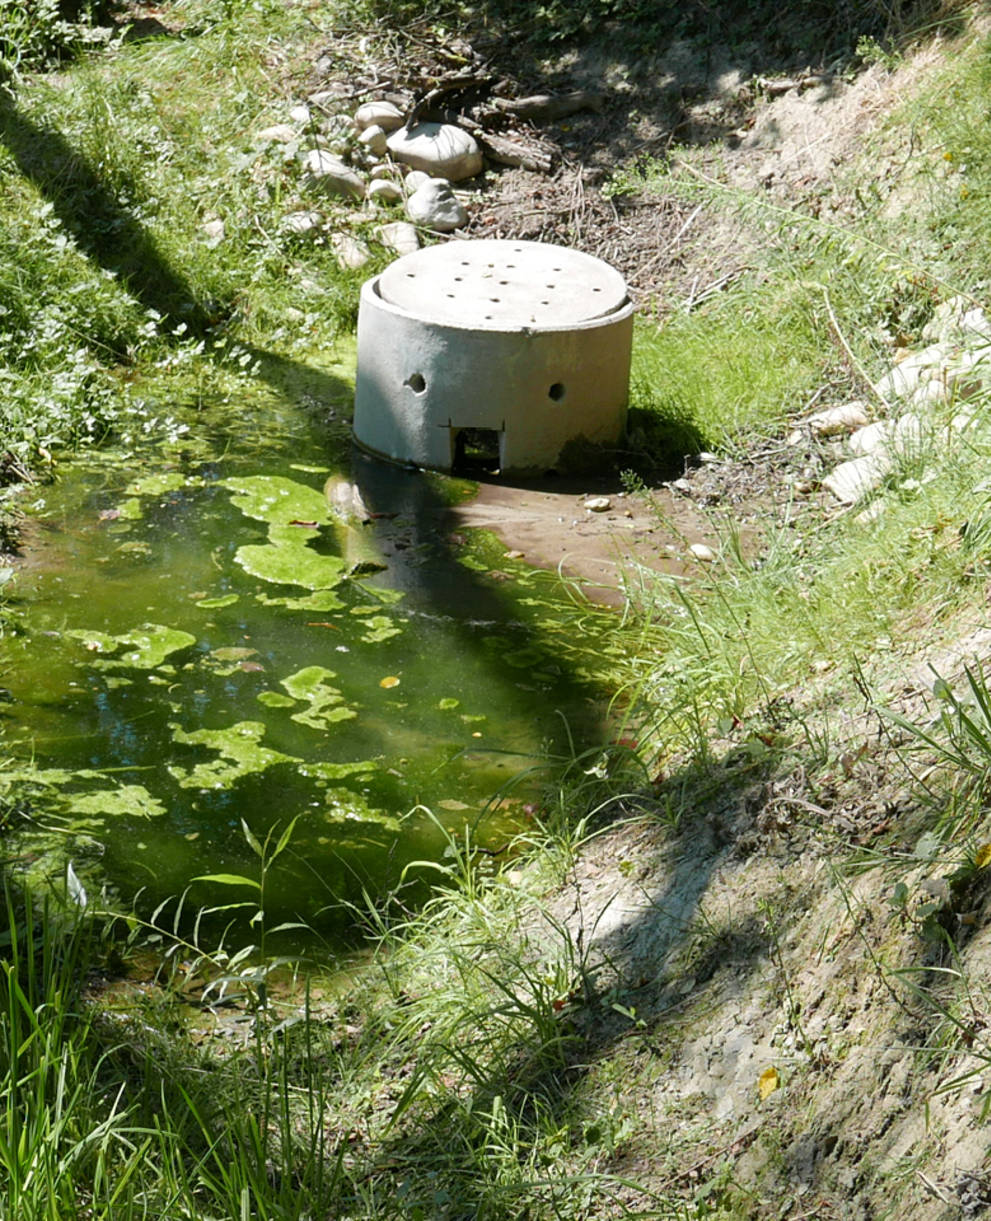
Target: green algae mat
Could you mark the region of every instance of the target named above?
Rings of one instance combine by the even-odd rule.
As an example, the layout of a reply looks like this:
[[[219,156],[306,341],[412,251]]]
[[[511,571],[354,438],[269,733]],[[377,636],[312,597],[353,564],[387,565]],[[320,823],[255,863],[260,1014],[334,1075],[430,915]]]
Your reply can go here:
[[[459,483],[383,465],[352,453],[346,430],[290,405],[267,402],[218,407],[194,419],[196,439],[83,454],[34,499],[27,555],[6,588],[11,618],[0,648],[0,752],[12,760],[0,774],[0,792],[19,813],[8,828],[8,847],[36,871],[63,879],[67,868],[123,905],[154,906],[185,893],[187,911],[218,900],[203,875],[256,876],[258,867],[244,828],[260,842],[292,824],[292,839],[265,883],[269,920],[303,925],[328,945],[348,941],[351,904],[382,900],[444,855],[450,834],[497,853],[527,824],[560,754],[600,736],[611,661],[620,653],[614,617],[573,602],[553,575],[528,570],[487,534],[452,533],[444,526],[444,503],[471,493]],[[353,507],[340,509],[342,486]]]

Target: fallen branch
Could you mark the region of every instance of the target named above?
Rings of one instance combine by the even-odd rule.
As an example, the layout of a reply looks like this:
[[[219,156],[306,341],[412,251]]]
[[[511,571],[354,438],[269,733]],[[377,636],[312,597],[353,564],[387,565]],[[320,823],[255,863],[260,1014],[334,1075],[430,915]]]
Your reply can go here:
[[[601,111],[604,103],[603,95],[587,91],[575,91],[564,94],[556,95],[535,95],[519,99],[494,98],[493,105],[502,113],[537,122],[550,122],[583,110]]]
[[[771,97],[779,96],[794,90],[800,91],[817,86],[831,83],[834,78],[830,74],[809,73],[797,78],[781,78],[775,79],[760,77],[755,82],[758,88],[767,95]]]
[[[542,173],[550,173],[553,159],[551,153],[539,145],[514,138],[479,130],[474,133],[487,156],[498,163],[505,165]]]

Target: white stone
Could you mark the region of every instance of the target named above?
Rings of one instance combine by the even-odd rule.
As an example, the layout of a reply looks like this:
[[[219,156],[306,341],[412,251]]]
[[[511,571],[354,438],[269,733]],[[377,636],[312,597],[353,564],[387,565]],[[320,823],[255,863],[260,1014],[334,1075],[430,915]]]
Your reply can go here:
[[[394,104],[387,101],[375,101],[361,104],[354,115],[354,124],[360,131],[375,125],[387,132],[395,131],[404,125],[404,117],[402,113]]]
[[[308,106],[301,104],[292,108],[289,113],[289,117],[296,123],[305,125],[309,123],[311,118],[311,113]]]
[[[365,197],[375,202],[387,204],[402,202],[403,198],[402,188],[389,178],[375,178],[369,185]]]
[[[408,196],[414,193],[431,180],[431,176],[423,171],[419,170],[409,170],[403,182]]]
[[[991,382],[991,346],[986,345],[958,352],[946,372],[946,381],[949,389],[957,400],[971,399],[986,392]]]
[[[879,499],[873,502],[859,513],[856,515],[855,520],[859,525],[868,525],[880,519],[885,511],[885,506],[883,500]]]
[[[945,367],[951,354],[945,345],[937,343],[908,355],[897,363],[876,385],[877,392],[883,400],[888,401],[898,398],[909,399],[916,397],[936,398],[945,395]],[[933,388],[929,389],[929,383],[937,383]]]
[[[924,431],[921,419],[913,413],[906,413],[893,424],[890,449],[895,453],[903,457],[917,457],[924,443]]]
[[[698,561],[706,563],[711,563],[715,561],[717,557],[716,553],[713,549],[706,545],[701,543],[694,543],[689,548],[690,554]]]
[[[431,179],[406,200],[407,213],[413,222],[437,232],[451,232],[464,226],[468,219],[467,211],[456,197],[448,182],[441,179]]]
[[[957,296],[942,303],[936,308],[933,317],[923,330],[922,337],[928,344],[958,340],[966,342],[975,338],[983,339],[985,343],[991,339],[991,325],[980,306],[975,305],[971,299],[961,296]]]
[[[275,142],[287,144],[298,140],[298,133],[295,128],[287,124],[276,124],[258,131],[256,138],[259,142],[271,143]]]
[[[322,216],[319,212],[311,210],[288,213],[283,219],[282,224],[284,229],[291,233],[302,236],[313,232],[319,229],[322,223]]]
[[[350,482],[343,476],[330,476],[325,485],[324,491],[331,512],[340,519],[356,518],[363,522],[370,521],[370,514],[358,486]]]
[[[329,193],[363,200],[365,193],[365,183],[354,171],[339,158],[321,148],[309,152],[304,161],[306,171],[312,183]]]
[[[611,507],[611,500],[605,496],[587,498],[584,502],[584,507],[589,511],[599,513],[608,511]]]
[[[451,124],[432,122],[421,122],[410,128],[403,126],[388,136],[388,149],[398,161],[450,181],[456,181],[475,176],[483,167],[483,159],[478,144],[470,134]]]
[[[868,424],[869,417],[864,403],[860,401],[853,401],[814,414],[806,421],[814,435],[818,437],[827,437],[851,432]]]
[[[852,453],[859,456],[870,454],[886,446],[890,436],[891,426],[887,421],[878,421],[859,429],[850,436],[848,444]]]
[[[400,256],[416,252],[420,247],[419,236],[416,228],[413,224],[403,221],[396,221],[381,226],[378,230],[378,235],[383,246]]]
[[[371,125],[363,129],[358,138],[359,144],[375,157],[383,157],[387,151],[387,138],[385,130],[377,125]]]
[[[333,234],[330,239],[330,244],[340,265],[347,269],[356,269],[362,267],[370,259],[370,253],[367,246],[349,233],[338,232]]]
[[[370,177],[373,179],[383,179],[396,180],[396,168],[390,164],[382,163],[372,167],[370,171]]]
[[[205,222],[202,226],[202,230],[207,240],[207,244],[212,247],[217,245],[225,239],[225,225],[223,219],[212,219]]]
[[[891,461],[883,449],[855,458],[841,464],[823,481],[823,487],[842,503],[852,505],[879,486],[891,468]]]
[[[922,422],[917,415],[908,412],[895,421],[879,421],[858,430],[849,438],[849,447],[854,454],[862,456],[878,453],[895,454],[902,456],[914,456],[918,454],[923,438]]]

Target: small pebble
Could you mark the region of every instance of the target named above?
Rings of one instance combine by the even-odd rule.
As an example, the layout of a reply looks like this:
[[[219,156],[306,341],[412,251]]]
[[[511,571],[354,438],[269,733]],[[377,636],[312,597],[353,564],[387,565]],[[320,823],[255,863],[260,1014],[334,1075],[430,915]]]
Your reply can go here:
[[[689,549],[692,556],[701,562],[711,563],[717,559],[716,552],[705,544],[697,543],[691,545]]]
[[[607,497],[592,497],[585,500],[584,506],[588,511],[599,513],[607,511],[611,508],[611,500]]]

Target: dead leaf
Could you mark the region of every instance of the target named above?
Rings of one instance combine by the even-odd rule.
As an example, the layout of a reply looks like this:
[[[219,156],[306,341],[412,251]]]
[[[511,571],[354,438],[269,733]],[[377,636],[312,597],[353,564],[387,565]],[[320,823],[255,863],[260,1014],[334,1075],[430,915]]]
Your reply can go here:
[[[390,675],[381,679],[379,684],[381,688],[388,689],[394,688],[400,685],[400,679],[398,676]]]
[[[978,848],[975,858],[975,863],[977,868],[985,868],[991,861],[991,843],[985,843]]]
[[[758,1083],[759,1099],[763,1101],[780,1088],[781,1082],[780,1074],[776,1067],[772,1066],[764,1071],[760,1076]]]

